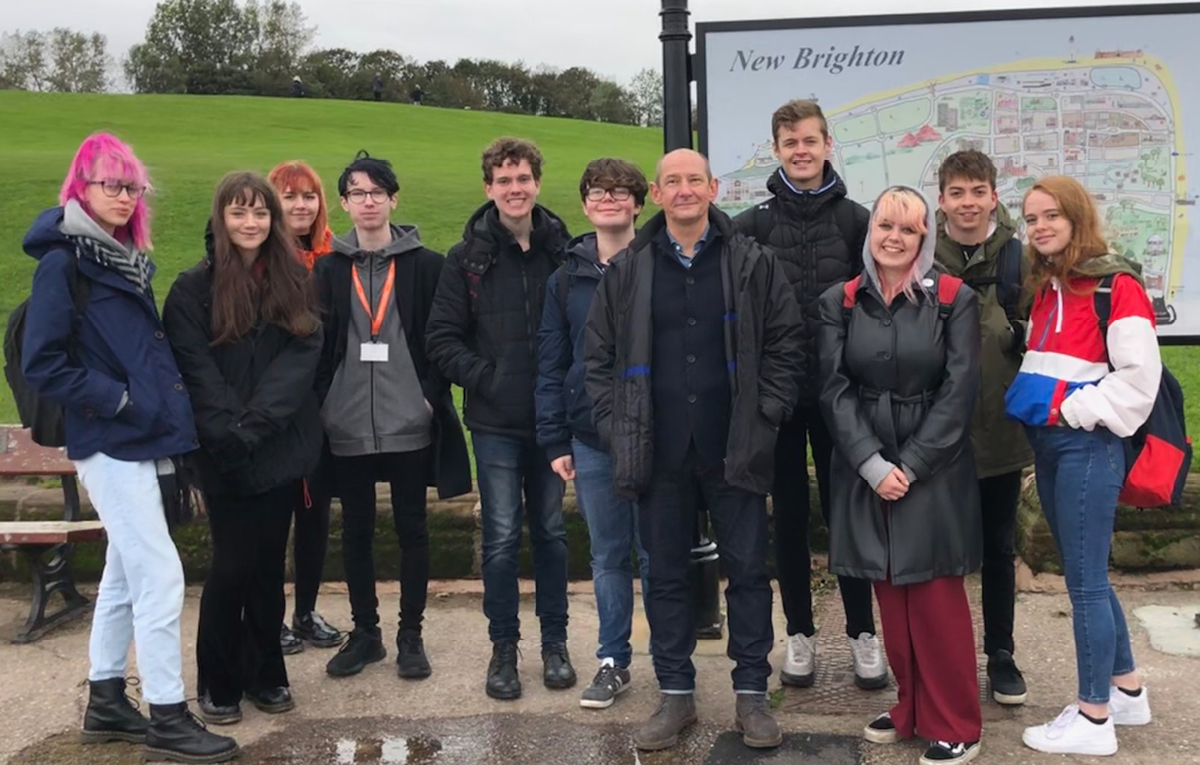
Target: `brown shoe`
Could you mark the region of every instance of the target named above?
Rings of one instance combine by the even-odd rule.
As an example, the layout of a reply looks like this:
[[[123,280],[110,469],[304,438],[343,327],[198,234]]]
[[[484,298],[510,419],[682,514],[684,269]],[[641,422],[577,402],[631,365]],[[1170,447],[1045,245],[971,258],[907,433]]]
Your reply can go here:
[[[736,712],[735,729],[743,734],[743,743],[750,748],[772,748],[781,745],[783,736],[779,725],[769,711],[766,695],[757,693],[743,693],[736,696]]]
[[[659,707],[646,722],[641,725],[634,734],[634,743],[637,749],[647,751],[667,749],[675,746],[682,731],[697,720],[695,709],[694,694],[662,694]]]

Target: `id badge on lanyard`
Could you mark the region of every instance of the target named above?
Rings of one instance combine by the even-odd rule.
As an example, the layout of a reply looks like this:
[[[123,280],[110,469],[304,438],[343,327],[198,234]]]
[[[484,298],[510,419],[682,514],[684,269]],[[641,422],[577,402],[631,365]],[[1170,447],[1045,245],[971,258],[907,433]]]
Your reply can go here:
[[[393,259],[390,264],[388,274],[380,298],[380,302],[377,309],[373,311],[362,284],[356,267],[352,267],[353,280],[359,300],[371,321],[371,340],[360,344],[360,361],[366,363],[387,363],[389,359],[389,345],[376,340],[381,330],[385,318],[388,305],[394,288],[395,272],[395,263]]]

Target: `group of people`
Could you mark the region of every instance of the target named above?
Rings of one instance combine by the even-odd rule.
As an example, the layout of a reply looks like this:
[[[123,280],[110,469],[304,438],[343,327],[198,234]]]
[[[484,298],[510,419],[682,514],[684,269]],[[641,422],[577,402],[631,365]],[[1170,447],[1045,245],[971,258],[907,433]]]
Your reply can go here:
[[[269,714],[293,709],[284,653],[340,645],[326,672],[348,677],[385,658],[373,558],[377,482],[389,483],[401,561],[396,673],[409,680],[432,675],[422,636],[429,569],[426,486],[447,498],[471,490],[470,460],[450,385],[463,387],[482,509],[483,606],[493,647],[484,689],[496,700],[520,697],[518,559],[523,521],[532,543],[544,686],[562,690],[578,683],[568,650],[567,543],[562,511],[565,482],[572,481],[589,533],[599,628],[596,671],[579,704],[604,709],[629,687],[635,574],[640,576],[660,705],[632,736],[640,750],[669,749],[695,718],[694,622],[688,571],[697,508],[708,510],[728,577],[726,597],[737,727],[749,747],[778,747],[783,735],[766,702],[773,637],[766,495],[772,495],[777,569],[788,634],[780,681],[811,686],[818,662],[810,585],[808,450],[812,455],[858,686],[886,688],[890,663],[900,700],[863,731],[876,744],[919,736],[930,741],[921,763],[964,763],[978,755],[982,729],[973,628],[963,577],[983,566],[984,647],[991,695],[999,704],[1023,704],[1027,686],[1014,660],[1014,523],[1023,470],[1035,462],[1039,496],[1062,557],[1074,613],[1079,696],[1055,721],[1025,730],[1024,743],[1043,752],[1114,754],[1114,725],[1149,723],[1148,697],[1137,676],[1123,613],[1107,579],[1107,555],[1125,458],[1122,443],[1150,413],[1161,372],[1151,307],[1133,264],[1109,253],[1093,199],[1065,176],[1039,179],[1023,198],[1027,246],[997,196],[995,165],[980,151],[956,151],[941,164],[937,204],[912,187],[888,187],[868,209],[852,201],[828,158],[834,142],[815,102],[789,101],[772,115],[777,170],[767,183],[772,197],[732,219],[713,205],[718,184],[702,154],[680,149],[662,157],[650,182],[634,163],[605,157],[586,166],[578,190],[592,232],[572,238],[560,217],[537,202],[544,158],[532,142],[501,137],[481,155],[486,198],[445,258],[423,246],[416,228],[391,222],[401,188],[390,163],[361,151],[337,179],[338,200],[354,228],[333,237],[320,178],[303,162],[282,163],[267,176],[232,172],[217,185],[200,263],[177,277],[159,314],[153,294],[146,170],[128,146],[107,133],[90,136],[76,153],[56,206],[39,215],[24,244],[38,261],[24,339],[23,374],[40,395],[65,407],[67,448],[110,539],[93,623],[84,739],[145,741],[149,754],[189,762],[221,762],[238,754],[236,742],[200,726],[185,704],[179,631],[184,579],[164,513],[163,478],[177,472],[201,491],[214,551],[201,602],[196,652],[200,718],[216,725],[240,721],[242,698]],[[345,572],[354,627],[345,635],[315,611],[334,496],[341,499]],[[129,643],[136,642],[149,722],[124,696]],[[295,608],[285,624],[285,546],[295,519]],[[1104,333],[1091,306],[1098,279],[1112,277],[1112,314]],[[82,309],[72,300],[81,279],[90,287]],[[877,638],[871,591],[878,601],[884,640]],[[639,223],[648,196],[662,211]]]

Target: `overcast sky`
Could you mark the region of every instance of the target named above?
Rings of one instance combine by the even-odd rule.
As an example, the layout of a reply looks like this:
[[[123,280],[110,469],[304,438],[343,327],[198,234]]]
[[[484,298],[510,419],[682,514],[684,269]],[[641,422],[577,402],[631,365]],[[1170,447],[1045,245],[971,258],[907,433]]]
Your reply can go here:
[[[393,49],[423,62],[440,58],[452,62],[462,57],[523,61],[530,67],[543,63],[562,68],[581,65],[624,83],[643,67],[661,68],[659,0],[298,0],[311,25],[318,27],[316,47],[340,47],[362,52],[382,48]],[[823,0],[690,0],[691,22],[771,18],[1027,7],[1114,4],[1149,4],[1157,0],[1120,0],[1100,3],[1076,0]],[[119,60],[131,45],[140,41],[157,0],[1,0],[0,31],[47,30],[59,25],[86,32],[98,31],[108,36],[110,53]]]

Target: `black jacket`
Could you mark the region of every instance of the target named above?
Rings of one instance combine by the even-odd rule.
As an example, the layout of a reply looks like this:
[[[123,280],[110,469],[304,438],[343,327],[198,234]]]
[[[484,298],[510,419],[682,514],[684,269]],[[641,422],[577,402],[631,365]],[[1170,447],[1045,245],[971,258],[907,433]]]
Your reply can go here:
[[[900,295],[889,310],[875,285],[865,275],[848,318],[843,307],[843,285],[834,285],[821,297],[818,336],[824,385],[820,403],[836,446],[831,463],[830,568],[835,574],[872,580],[890,579],[896,585],[919,583],[940,576],[962,576],[979,567],[982,553],[982,531],[977,478],[969,434],[979,383],[980,346],[978,301],[972,289],[962,284],[947,316],[942,317],[937,298],[936,271],[927,272],[928,293],[916,292],[917,304]],[[886,506],[859,473],[858,468],[875,454],[915,475],[904,498]]]
[[[296,337],[280,327],[260,321],[248,334],[230,343],[213,347],[212,314],[213,263],[211,256],[177,278],[166,299],[163,311],[163,324],[191,399],[201,448],[187,457],[202,490],[211,495],[256,495],[308,476],[318,464],[323,438],[313,383],[322,344],[321,327],[307,338]]]
[[[464,436],[448,383],[427,357],[424,343],[434,296],[446,260],[439,254],[424,247],[395,256],[396,272],[393,304],[399,312],[409,352],[426,399],[434,406],[430,473],[427,484],[436,487],[441,499],[469,493],[472,487],[469,457]],[[319,400],[323,404],[336,371],[346,356],[350,321],[353,260],[344,254],[334,252],[317,260],[314,272],[324,325],[324,343],[315,383]]]
[[[720,234],[722,273],[732,331],[727,333],[726,356],[731,363],[732,412],[725,461],[725,479],[732,485],[761,495],[770,492],[774,470],[774,450],[779,426],[792,412],[803,362],[801,315],[793,294],[773,255],[749,238],[734,231],[730,217],[711,207],[708,221]],[[654,238],[667,225],[662,212],[646,223],[628,249],[612,260],[594,299],[585,330],[586,388],[595,405],[594,417],[600,437],[614,458],[614,489],[627,496],[635,496],[648,488],[654,467],[654,422],[651,386],[652,340],[650,336],[655,249]]]
[[[862,270],[862,250],[869,226],[869,211],[848,198],[845,185],[830,163],[826,162],[821,189],[810,193],[797,193],[782,179],[780,169],[767,180],[767,187],[774,197],[739,214],[734,220],[735,229],[750,236],[773,251],[785,275],[794,288],[797,301],[805,315],[804,343],[807,361],[800,385],[799,406],[816,406],[821,389],[818,356],[815,336],[818,323],[818,298],[833,284],[850,280]]]
[[[564,249],[570,238],[562,220],[540,205],[534,208],[530,250],[523,252],[513,237],[501,224],[494,204],[490,202],[477,210],[465,226],[464,240],[450,249],[433,303],[426,340],[427,354],[445,377],[466,391],[464,415],[468,429],[532,440],[535,436],[534,390],[537,376],[537,336],[548,277],[564,261]]]

